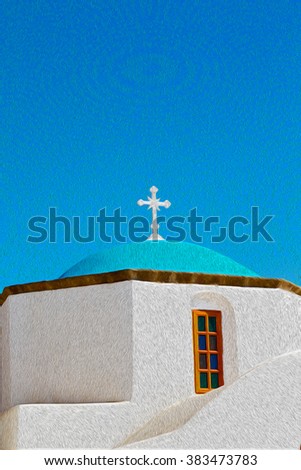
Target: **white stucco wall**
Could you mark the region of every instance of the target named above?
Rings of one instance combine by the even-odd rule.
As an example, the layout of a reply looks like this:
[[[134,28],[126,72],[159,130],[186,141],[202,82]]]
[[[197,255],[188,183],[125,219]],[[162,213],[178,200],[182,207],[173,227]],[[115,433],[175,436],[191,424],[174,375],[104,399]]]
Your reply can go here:
[[[251,370],[229,386],[207,394],[207,400],[191,399],[190,403],[179,402],[156,416],[133,436],[123,443],[122,447],[137,449],[225,449],[229,448],[244,449],[299,449],[301,442],[301,394],[300,390],[301,376],[301,351],[282,355],[274,359],[268,360]],[[215,397],[210,399],[211,394]]]
[[[192,308],[222,310],[224,383],[227,385],[249,370],[262,362],[285,353],[301,349],[301,300],[299,296],[282,290],[272,289],[213,286],[164,284],[135,281],[133,285],[133,324],[134,364],[133,401],[144,401],[147,409],[149,400],[152,408],[156,402],[160,408],[194,394],[194,365],[192,335]]]
[[[0,361],[1,363],[1,374],[0,381],[1,389],[0,394],[1,398],[0,405],[0,412],[3,408],[3,403],[5,399],[5,396],[8,392],[7,387],[4,386],[5,383],[9,383],[10,371],[10,365],[8,361],[4,359],[10,357],[9,343],[9,323],[8,325],[9,319],[9,302],[5,302],[0,308],[1,337]]]
[[[1,316],[1,312],[0,315],[0,411],[1,413],[2,405],[2,333]]]
[[[183,449],[228,448],[298,449],[300,445],[301,425],[301,408],[300,391],[301,369],[301,351],[286,354],[264,362],[241,377],[231,384],[204,395],[194,395],[176,403],[153,416],[151,420],[145,420],[143,406],[128,402],[111,404],[45,405],[22,405],[13,408],[2,415],[4,429],[1,448],[7,449],[22,448],[112,448],[128,447],[134,449],[167,448]]]
[[[7,409],[15,405],[27,403],[62,403],[122,401],[130,399],[132,382],[132,298],[130,282],[112,284],[23,294],[8,297],[2,308],[3,330],[3,409]]]
[[[4,429],[12,429],[11,423],[18,416],[17,434],[10,439],[18,448],[39,447],[59,447],[84,447],[109,448],[121,446],[160,413],[177,403],[184,403],[194,397],[198,403],[205,403],[210,395],[219,395],[239,380],[248,387],[248,382],[241,376],[252,371],[261,364],[284,354],[301,349],[301,297],[283,290],[273,289],[153,283],[138,281],[127,281],[118,283],[10,296],[2,307],[3,331],[3,388],[5,408],[26,403],[36,404],[16,406],[3,415]],[[192,332],[192,308],[222,310],[224,374],[225,386],[204,396],[196,396],[194,390],[194,366]],[[79,403],[76,405],[55,405],[50,403]],[[223,406],[235,406],[234,399]],[[290,394],[282,400],[293,400]],[[113,401],[122,403],[100,403]],[[288,401],[286,406],[294,406]]]

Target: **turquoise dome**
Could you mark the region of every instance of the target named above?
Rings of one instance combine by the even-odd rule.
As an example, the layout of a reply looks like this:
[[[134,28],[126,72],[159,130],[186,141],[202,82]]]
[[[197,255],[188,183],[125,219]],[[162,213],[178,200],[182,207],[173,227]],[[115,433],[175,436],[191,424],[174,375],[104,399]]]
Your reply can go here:
[[[192,272],[214,274],[219,274],[241,276],[258,276],[257,274],[229,258],[210,249],[194,244],[181,242],[181,243],[161,241],[147,241],[145,242],[119,245],[104,249],[100,252],[85,258],[65,272],[61,277],[62,278],[110,272],[126,269],[136,269],[157,270],[181,272]]]

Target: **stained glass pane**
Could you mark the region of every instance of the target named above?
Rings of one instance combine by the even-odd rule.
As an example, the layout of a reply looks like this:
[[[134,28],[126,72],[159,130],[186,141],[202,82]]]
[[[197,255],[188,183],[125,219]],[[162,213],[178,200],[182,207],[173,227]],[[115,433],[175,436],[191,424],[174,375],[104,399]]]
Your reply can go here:
[[[204,335],[199,335],[198,341],[199,343],[199,350],[206,350],[206,336]]]
[[[199,368],[202,369],[207,369],[207,358],[206,354],[199,354]]]
[[[200,387],[203,388],[208,388],[208,377],[207,373],[205,373],[201,372],[200,375]]]
[[[217,354],[211,354],[210,357],[210,368],[213,369],[218,369],[218,358]]]
[[[210,350],[217,350],[217,337],[215,336],[210,336],[210,340],[209,342],[210,346]]]
[[[205,331],[205,316],[198,316],[198,331]]]
[[[216,318],[214,317],[209,317],[209,331],[216,332]]]
[[[211,373],[211,388],[218,388],[219,386],[218,373]]]

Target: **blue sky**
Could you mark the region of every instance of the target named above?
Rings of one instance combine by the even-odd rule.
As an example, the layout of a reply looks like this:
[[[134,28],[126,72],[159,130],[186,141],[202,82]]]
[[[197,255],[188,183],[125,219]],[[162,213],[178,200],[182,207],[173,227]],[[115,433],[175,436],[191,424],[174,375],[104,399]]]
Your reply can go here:
[[[215,246],[205,239],[204,245],[225,254],[263,276],[285,278],[300,285],[300,251],[301,55],[301,3],[292,1],[273,2],[252,0],[212,1],[110,1],[4,0],[0,17],[1,61],[2,66],[0,91],[1,109],[0,165],[1,231],[0,289],[7,285],[56,278],[78,260],[103,248],[99,240],[88,244],[64,243],[60,236],[57,243],[28,244],[28,220],[35,215],[47,216],[49,207],[56,207],[58,213],[69,217],[80,215],[83,221],[105,206],[110,214],[118,206],[126,216],[145,215],[146,210],[135,205],[138,198],[146,198],[151,184],[160,188],[159,196],[172,202],[169,215],[187,215],[190,208],[196,207],[202,216],[219,215],[224,222],[234,215],[249,217],[251,206],[259,206],[261,215],[275,214],[268,227],[276,242],[268,243],[264,240],[236,244],[228,240]]]

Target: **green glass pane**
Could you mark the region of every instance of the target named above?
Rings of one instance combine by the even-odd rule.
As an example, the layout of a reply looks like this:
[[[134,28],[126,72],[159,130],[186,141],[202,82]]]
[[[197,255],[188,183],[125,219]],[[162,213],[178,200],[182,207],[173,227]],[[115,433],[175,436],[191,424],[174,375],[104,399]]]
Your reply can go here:
[[[199,316],[198,319],[198,331],[205,331],[205,317],[203,316]]]
[[[207,358],[206,354],[199,354],[199,368],[202,369],[207,369]]]
[[[210,350],[215,350],[216,352],[217,348],[217,336],[210,336],[209,342],[210,348]]]
[[[209,331],[216,332],[216,318],[214,317],[209,317]]]
[[[203,388],[208,388],[208,377],[207,373],[202,373],[204,372],[200,373],[200,387]]]
[[[211,388],[218,388],[219,386],[218,377],[218,373],[211,373]]]

